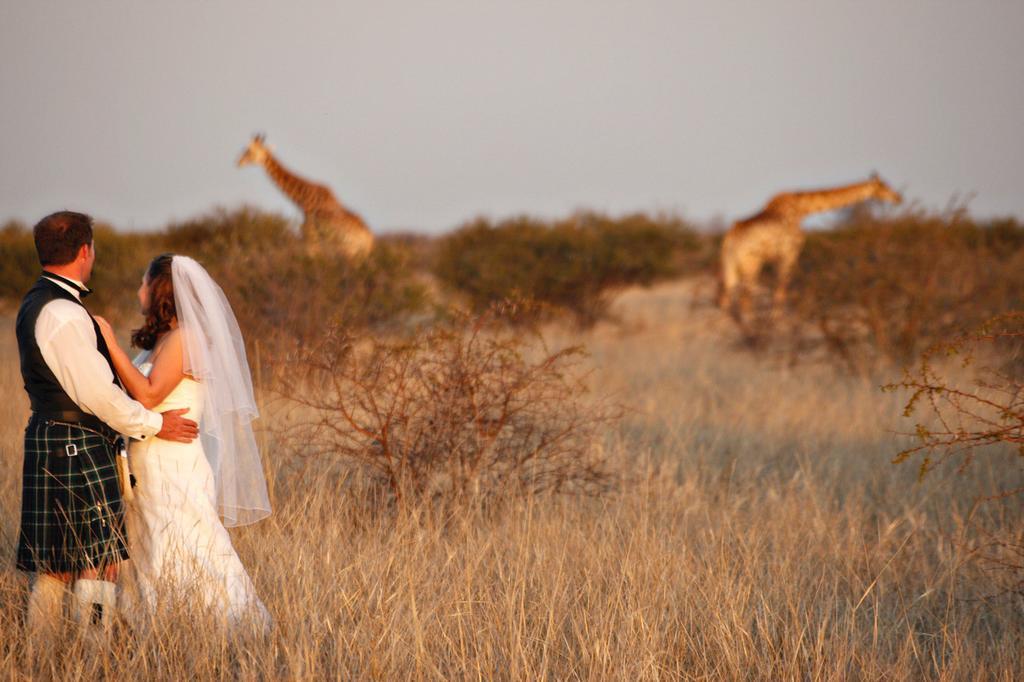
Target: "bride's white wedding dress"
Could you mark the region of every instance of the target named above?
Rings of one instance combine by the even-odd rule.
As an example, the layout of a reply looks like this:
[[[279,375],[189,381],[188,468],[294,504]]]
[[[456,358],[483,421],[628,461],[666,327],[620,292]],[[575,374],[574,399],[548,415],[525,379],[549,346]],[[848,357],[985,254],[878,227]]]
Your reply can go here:
[[[151,438],[144,441],[133,441],[129,451],[130,468],[136,479],[135,498],[128,506],[126,518],[130,558],[126,578],[132,592],[128,612],[154,613],[159,607],[177,603],[198,603],[236,624],[251,620],[267,629],[270,624],[270,617],[233,547],[228,533],[217,513],[214,476],[199,438],[187,444]],[[186,376],[154,411],[190,408],[186,416],[198,422],[202,417],[204,385]],[[134,363],[147,376],[153,367],[144,352]]]

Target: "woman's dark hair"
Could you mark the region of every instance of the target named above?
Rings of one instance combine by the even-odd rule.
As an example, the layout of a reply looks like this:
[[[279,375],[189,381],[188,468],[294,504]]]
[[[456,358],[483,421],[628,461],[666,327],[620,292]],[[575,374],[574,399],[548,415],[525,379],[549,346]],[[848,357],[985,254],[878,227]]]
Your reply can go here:
[[[173,254],[162,254],[151,262],[146,272],[146,279],[148,284],[149,304],[144,312],[145,318],[142,328],[132,331],[132,346],[145,350],[153,350],[159,335],[169,330],[176,315],[176,311],[171,268]]]

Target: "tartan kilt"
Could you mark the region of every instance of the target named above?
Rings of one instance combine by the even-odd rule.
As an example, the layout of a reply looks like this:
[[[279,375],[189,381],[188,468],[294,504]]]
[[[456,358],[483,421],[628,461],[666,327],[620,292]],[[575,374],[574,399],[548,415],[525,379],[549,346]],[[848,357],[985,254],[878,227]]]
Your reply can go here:
[[[79,571],[125,560],[128,555],[125,536],[124,509],[118,478],[116,445],[109,438],[76,425],[49,422],[34,418],[29,421],[25,434],[21,519],[17,557],[17,568],[24,571],[59,572]],[[74,453],[73,457],[67,455],[68,445]]]

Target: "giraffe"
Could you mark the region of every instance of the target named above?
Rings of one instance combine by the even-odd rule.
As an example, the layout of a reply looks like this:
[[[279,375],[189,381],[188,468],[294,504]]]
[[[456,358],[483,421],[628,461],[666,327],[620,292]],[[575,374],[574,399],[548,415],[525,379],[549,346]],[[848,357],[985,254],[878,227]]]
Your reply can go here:
[[[275,157],[264,143],[265,135],[258,134],[253,136],[249,144],[237,161],[238,167],[252,164],[262,166],[270,178],[278,187],[304,214],[304,221],[301,227],[301,233],[311,253],[318,253],[323,250],[336,250],[349,259],[358,260],[366,257],[373,248],[374,238],[360,216],[344,207],[335,197],[327,186],[309,181],[289,171]]]
[[[777,282],[773,297],[773,309],[782,305],[785,301],[787,288],[805,239],[800,223],[806,216],[839,208],[874,199],[896,204],[902,201],[900,194],[891,189],[876,173],[866,181],[828,189],[780,193],[772,198],[759,213],[736,222],[726,234],[721,247],[719,306],[724,309],[731,308],[738,297],[742,311],[747,312],[750,306],[750,293],[765,263],[773,262],[777,270]]]

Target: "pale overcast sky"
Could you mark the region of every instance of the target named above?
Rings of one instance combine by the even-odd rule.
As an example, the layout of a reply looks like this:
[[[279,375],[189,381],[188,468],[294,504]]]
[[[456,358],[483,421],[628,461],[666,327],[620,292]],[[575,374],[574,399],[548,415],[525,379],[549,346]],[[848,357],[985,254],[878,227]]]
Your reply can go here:
[[[87,211],[124,229],[151,229],[222,206],[253,205],[298,216],[259,168],[236,169],[234,162],[253,131],[264,131],[285,166],[328,185],[377,230],[446,230],[477,214],[559,216],[582,206],[612,212],[669,210],[701,222],[717,215],[729,220],[756,210],[774,191],[859,180],[873,169],[925,206],[943,207],[956,192],[973,192],[972,210],[979,215],[1024,214],[1024,3],[1019,0],[754,1],[453,0],[392,2],[275,1],[71,2],[4,0],[0,8],[0,216],[31,222],[64,206]]]

